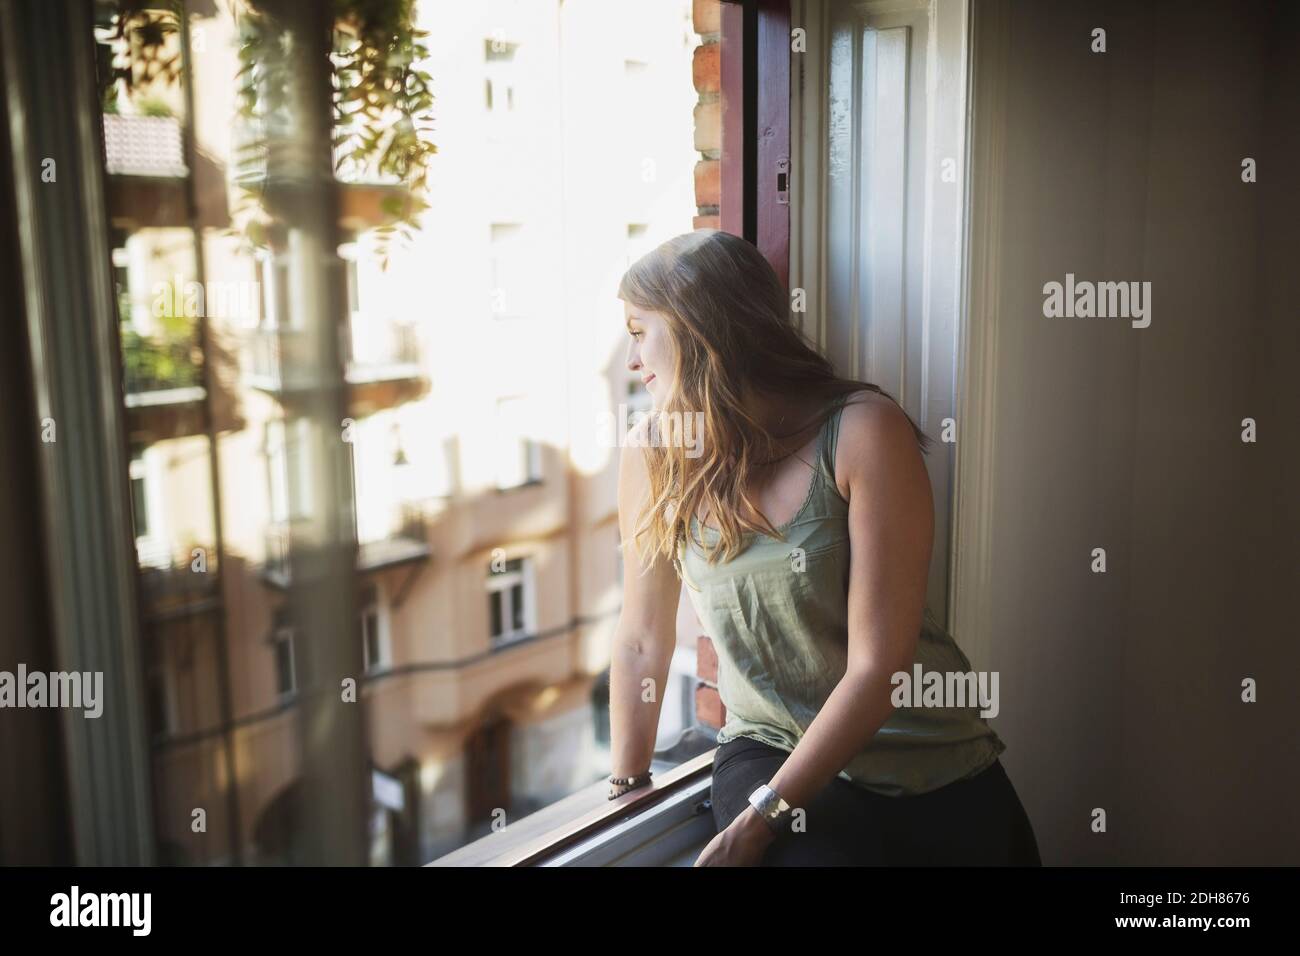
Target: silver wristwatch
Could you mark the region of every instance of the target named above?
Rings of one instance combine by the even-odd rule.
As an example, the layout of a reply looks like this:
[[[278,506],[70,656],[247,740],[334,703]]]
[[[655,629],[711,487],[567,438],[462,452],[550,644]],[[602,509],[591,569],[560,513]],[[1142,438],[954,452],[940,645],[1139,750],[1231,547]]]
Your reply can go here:
[[[793,811],[789,804],[774,790],[767,785],[761,785],[748,798],[749,803],[769,827],[776,833],[780,833],[784,828]]]

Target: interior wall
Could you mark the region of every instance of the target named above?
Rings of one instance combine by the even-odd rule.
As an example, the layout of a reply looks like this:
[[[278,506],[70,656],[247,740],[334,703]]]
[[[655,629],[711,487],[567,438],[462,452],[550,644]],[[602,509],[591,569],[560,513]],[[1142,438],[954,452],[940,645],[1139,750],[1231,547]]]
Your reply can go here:
[[[1300,776],[1300,727],[1293,679],[1300,667],[1300,643],[1287,601],[1297,592],[1297,362],[1300,353],[1295,293],[1300,209],[1294,175],[1300,153],[1300,18],[1293,3],[974,0],[970,336],[981,344],[966,371],[958,456],[959,514],[968,500],[982,509],[956,547],[960,581],[984,583],[953,624],[956,635],[980,634],[976,666],[1000,672],[1001,712],[993,723],[1009,746],[1002,760],[1027,806],[1046,864],[1295,864],[1300,858],[1300,831],[1292,817]],[[1047,318],[1044,283],[1077,281],[1150,281],[1150,326],[1136,329],[1128,318]],[[1258,681],[1258,702],[1241,702],[1244,678]],[[1242,183],[1242,160],[1257,160],[1258,182]],[[1256,443],[1240,439],[1246,416],[1259,423]],[[1106,53],[1091,51],[1097,27],[1106,29]],[[1106,573],[1093,572],[1094,548],[1105,548]],[[1093,832],[1095,808],[1106,810],[1106,832]]]

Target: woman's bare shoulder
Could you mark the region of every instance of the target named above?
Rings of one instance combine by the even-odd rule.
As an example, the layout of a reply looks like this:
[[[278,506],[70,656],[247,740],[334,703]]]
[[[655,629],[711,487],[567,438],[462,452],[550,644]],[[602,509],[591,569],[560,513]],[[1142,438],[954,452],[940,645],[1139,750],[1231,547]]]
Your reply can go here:
[[[887,443],[899,435],[906,436],[916,441],[910,420],[897,403],[885,395],[863,389],[846,397],[839,427],[839,443],[864,446],[857,450],[865,450],[882,441]]]
[[[847,499],[852,486],[862,477],[883,468],[913,468],[913,456],[920,459],[920,451],[911,421],[898,404],[887,396],[867,390],[852,393],[846,400],[839,424],[835,458],[835,480],[840,493]]]

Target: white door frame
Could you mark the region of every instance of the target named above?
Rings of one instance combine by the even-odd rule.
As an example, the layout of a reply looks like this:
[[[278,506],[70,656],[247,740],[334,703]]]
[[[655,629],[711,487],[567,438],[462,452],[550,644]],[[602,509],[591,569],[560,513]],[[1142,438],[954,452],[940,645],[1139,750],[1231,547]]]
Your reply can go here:
[[[995,381],[1000,306],[1000,254],[1002,246],[1002,181],[994,172],[1002,167],[1001,157],[1005,149],[1006,117],[1002,109],[990,109],[987,116],[976,115],[974,102],[1005,103],[1009,10],[1004,2],[981,2],[969,23],[967,42],[967,102],[965,234],[963,243],[965,258],[958,363],[958,440],[955,467],[950,622],[961,634],[962,645],[976,668],[988,669],[993,640],[989,630],[993,564],[989,550],[992,539],[990,524],[994,513]],[[977,30],[981,38],[979,58],[974,54]]]

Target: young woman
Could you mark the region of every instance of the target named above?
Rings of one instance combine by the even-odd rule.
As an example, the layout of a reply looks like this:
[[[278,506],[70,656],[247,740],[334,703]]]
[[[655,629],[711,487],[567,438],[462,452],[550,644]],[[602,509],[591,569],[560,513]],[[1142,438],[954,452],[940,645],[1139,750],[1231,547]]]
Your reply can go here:
[[[682,582],[718,655],[718,690],[726,710],[713,763],[712,806],[717,832],[695,865],[810,865],[1041,864],[1032,827],[998,757],[1006,746],[980,715],[980,706],[895,706],[895,673],[970,673],[970,662],[925,606],[934,518],[931,487],[922,456],[929,440],[894,401],[874,385],[840,378],[793,325],[786,293],[774,270],[750,243],[718,230],[701,230],[667,241],[632,265],[619,284],[629,335],[627,367],[641,376],[656,407],[621,450],[618,513],[625,555],[624,598],[611,664],[612,797],[648,783],[661,696],[644,690],[664,686],[675,642],[675,618]],[[703,435],[690,442],[690,422],[701,422]]]

